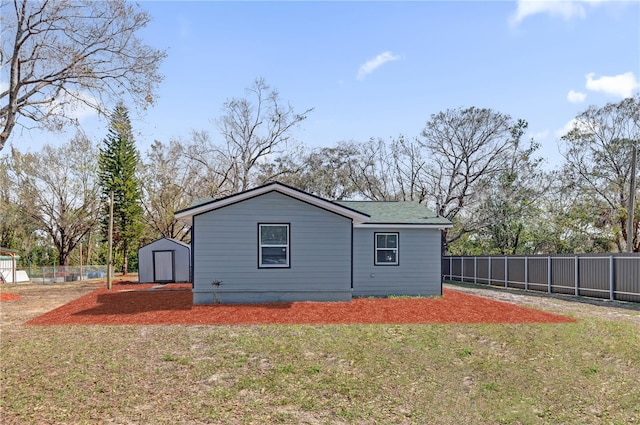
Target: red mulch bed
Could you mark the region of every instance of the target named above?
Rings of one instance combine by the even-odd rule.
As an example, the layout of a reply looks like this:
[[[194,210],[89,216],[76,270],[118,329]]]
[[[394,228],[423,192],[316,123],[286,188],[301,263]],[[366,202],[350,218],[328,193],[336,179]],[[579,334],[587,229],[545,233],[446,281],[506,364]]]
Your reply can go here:
[[[17,300],[21,298],[21,296],[17,294],[15,294],[4,292],[0,292],[0,301],[10,301]]]
[[[27,322],[30,325],[64,325],[73,324],[126,325],[143,324],[147,325],[176,324],[192,325],[197,324],[217,325],[254,324],[395,324],[428,323],[560,323],[575,322],[575,319],[446,289],[443,297],[395,299],[380,298],[372,299],[364,298],[346,302],[303,302],[281,303],[209,305],[192,305],[191,285],[173,284],[150,290],[153,285],[146,284],[128,285],[114,284],[112,291],[101,288]]]

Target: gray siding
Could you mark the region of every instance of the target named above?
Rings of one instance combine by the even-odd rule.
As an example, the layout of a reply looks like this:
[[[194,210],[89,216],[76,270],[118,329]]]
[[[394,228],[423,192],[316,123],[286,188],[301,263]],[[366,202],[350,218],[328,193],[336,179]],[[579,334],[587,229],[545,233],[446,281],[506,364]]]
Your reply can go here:
[[[142,283],[154,282],[153,257],[153,251],[174,251],[174,266],[175,282],[190,282],[190,263],[191,259],[190,248],[165,238],[162,238],[138,249],[139,271],[138,280]]]
[[[315,300],[342,300],[347,301],[351,299],[351,220],[277,192],[270,192],[250,199],[199,215],[194,217],[193,243],[194,265],[194,304],[286,301]],[[290,268],[265,268],[258,267],[258,223],[290,223]],[[223,284],[216,288],[211,284],[220,280]]]
[[[433,229],[395,229],[391,227],[382,229],[365,228],[359,227],[354,229],[354,249],[353,296],[362,296],[417,295],[415,296],[441,295],[441,234],[439,230]],[[399,232],[399,266],[374,266],[374,234],[379,232]]]

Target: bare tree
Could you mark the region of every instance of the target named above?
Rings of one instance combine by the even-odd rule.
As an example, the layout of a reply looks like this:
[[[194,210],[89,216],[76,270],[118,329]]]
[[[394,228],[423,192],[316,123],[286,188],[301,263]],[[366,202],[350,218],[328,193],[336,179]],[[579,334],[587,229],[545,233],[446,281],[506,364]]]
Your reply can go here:
[[[49,235],[58,252],[60,265],[68,265],[69,255],[84,236],[98,225],[99,205],[99,188],[96,181],[97,154],[96,149],[90,141],[80,133],[73,140],[57,148],[45,145],[39,154],[23,154],[15,149],[12,150],[12,173],[19,190],[18,196],[20,209],[35,222],[38,228]]]
[[[195,198],[194,187],[198,185],[200,167],[194,167],[183,155],[183,146],[175,140],[166,145],[156,140],[147,154],[147,158],[141,170],[142,201],[145,222],[148,229],[152,234],[184,241],[189,238],[189,227],[174,218],[174,212],[181,209],[188,207]]]
[[[283,104],[277,91],[272,89],[261,79],[257,79],[247,91],[247,97],[227,100],[222,107],[223,116],[215,121],[223,138],[222,142],[216,142],[208,131],[194,131],[189,141],[180,143],[183,156],[188,159],[189,167],[196,167],[197,184],[189,184],[194,191],[191,195],[213,197],[230,195],[291,172],[283,167],[285,147],[289,153],[300,147],[292,144],[292,130],[301,123],[312,109],[307,109],[301,114],[296,113],[292,106]],[[278,158],[282,160],[278,167],[275,163]]]
[[[341,200],[348,199],[356,194],[357,190],[351,173],[358,159],[359,145],[351,142],[342,142],[333,147],[326,147],[314,149],[300,149],[288,150],[286,154],[277,157],[261,165],[260,183],[265,183],[276,180],[321,197],[334,200]]]
[[[253,179],[259,167],[260,163],[271,155],[276,154],[291,140],[291,131],[304,120],[313,108],[308,109],[300,113],[295,112],[292,106],[281,101],[277,90],[270,88],[263,79],[259,77],[247,90],[247,97],[227,100],[223,106],[223,116],[216,122],[225,141],[225,146],[220,148],[217,152],[223,158],[224,184],[229,184],[233,192],[246,190],[254,183]]]
[[[185,165],[196,178],[189,186],[194,189],[193,197],[213,197],[230,195],[237,191],[235,173],[238,168],[235,158],[231,158],[227,155],[224,147],[215,142],[208,131],[193,131],[190,140],[177,142],[182,156],[185,160]]]
[[[422,133],[422,143],[431,162],[426,170],[426,188],[428,196],[439,205],[438,214],[454,222],[457,227],[443,231],[444,244],[449,244],[468,232],[479,229],[482,225],[472,210],[482,203],[483,195],[499,175],[508,168],[509,160],[517,151],[519,138],[527,124],[523,119],[514,122],[510,116],[484,108],[471,107],[464,109],[447,110],[431,116]]]
[[[95,1],[59,0],[0,0],[2,33],[0,48],[0,80],[8,82],[8,87],[0,89],[0,150],[5,146],[20,116],[32,124],[22,124],[57,130],[75,121],[71,118],[74,108],[88,107],[104,112],[106,102],[128,95],[138,105],[143,106],[153,102],[155,91],[162,78],[158,71],[159,64],[166,54],[143,44],[136,34],[149,23],[151,17],[132,3],[121,0]]]
[[[356,150],[355,160],[349,161],[350,168],[349,173],[350,178],[358,193],[366,199],[375,201],[392,200],[398,200],[399,184],[398,177],[394,163],[393,154],[384,139],[375,139],[373,138],[366,142],[358,144]]]
[[[408,140],[401,136],[391,142],[391,158],[393,171],[396,177],[397,185],[397,198],[405,201],[409,200],[423,202],[426,200],[425,173],[428,163],[427,157],[421,144],[416,140]]]

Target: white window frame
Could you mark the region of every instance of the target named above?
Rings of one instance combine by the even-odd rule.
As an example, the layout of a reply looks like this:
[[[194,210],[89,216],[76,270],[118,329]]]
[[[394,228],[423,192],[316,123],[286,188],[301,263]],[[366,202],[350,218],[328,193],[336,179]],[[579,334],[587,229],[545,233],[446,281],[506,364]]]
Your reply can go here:
[[[379,266],[399,266],[399,232],[374,232],[374,265]],[[396,237],[396,248],[378,247],[378,235],[384,235],[388,236],[392,235]],[[387,251],[389,250],[395,251],[395,261],[378,261],[378,251]]]
[[[258,223],[258,268],[290,268],[290,223]],[[286,244],[264,244],[262,240],[262,226],[281,227],[286,227],[287,231],[287,237]],[[263,263],[263,248],[279,248],[277,247],[286,248],[286,263],[280,264]]]

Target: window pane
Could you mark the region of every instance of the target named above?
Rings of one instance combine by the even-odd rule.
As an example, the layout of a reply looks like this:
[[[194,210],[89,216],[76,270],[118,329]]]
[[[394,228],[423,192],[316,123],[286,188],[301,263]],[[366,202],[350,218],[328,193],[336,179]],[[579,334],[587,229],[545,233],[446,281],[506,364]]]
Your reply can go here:
[[[288,229],[287,226],[281,225],[264,225],[260,227],[261,231],[261,245],[287,245],[288,241],[287,232]]]
[[[261,247],[262,253],[262,265],[279,264],[287,264],[287,247]]]
[[[396,263],[397,261],[397,254],[396,250],[386,250],[382,249],[384,250],[377,250],[376,253],[376,259],[377,263]]]
[[[397,235],[393,234],[389,234],[391,235],[385,235],[387,236],[386,243],[386,248],[397,248]]]
[[[397,235],[395,234],[378,234],[376,235],[377,239],[377,243],[376,247],[379,248],[397,248]]]

